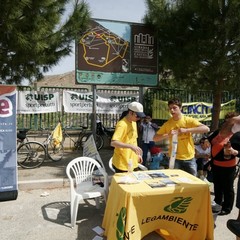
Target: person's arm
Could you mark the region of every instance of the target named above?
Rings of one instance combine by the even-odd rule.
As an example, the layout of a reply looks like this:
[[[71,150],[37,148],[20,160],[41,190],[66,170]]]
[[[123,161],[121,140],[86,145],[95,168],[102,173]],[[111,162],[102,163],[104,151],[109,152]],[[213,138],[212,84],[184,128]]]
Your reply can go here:
[[[196,133],[206,133],[210,131],[209,127],[203,124],[200,125],[196,127],[190,128],[181,128],[177,131],[180,133],[193,133],[191,134]]]
[[[195,148],[195,158],[200,158],[209,159],[210,158],[210,154],[202,153],[199,152],[197,148]]]
[[[111,146],[115,148],[128,148],[130,149],[134,152],[139,156],[139,161],[141,164],[142,160],[142,149],[140,147],[130,144],[121,142],[116,140],[112,140],[111,142]]]
[[[229,119],[231,120],[233,124],[240,124],[240,115],[236,116],[231,118],[233,119]]]
[[[154,128],[156,130],[160,129],[159,128],[159,126],[155,123],[150,122],[153,129]]]
[[[202,158],[202,153],[201,155],[197,149],[196,147],[195,149],[195,158]]]
[[[160,134],[156,133],[153,138],[154,143],[155,142],[158,142],[162,140],[166,139],[170,136],[167,134]]]

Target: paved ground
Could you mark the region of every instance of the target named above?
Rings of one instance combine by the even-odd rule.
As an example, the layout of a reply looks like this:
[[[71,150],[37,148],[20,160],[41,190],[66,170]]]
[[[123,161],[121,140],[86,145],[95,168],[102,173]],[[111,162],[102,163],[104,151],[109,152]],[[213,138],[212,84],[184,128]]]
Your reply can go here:
[[[28,170],[19,168],[18,172],[19,188],[19,192],[17,200],[13,201],[0,202],[1,209],[0,212],[1,240],[38,240],[42,239],[61,240],[71,239],[86,240],[99,240],[94,236],[98,236],[92,229],[97,226],[101,226],[105,204],[101,202],[101,208],[98,210],[92,206],[92,201],[80,204],[77,224],[74,230],[70,228],[70,210],[68,182],[66,177],[65,170],[67,163],[74,158],[81,155],[81,153],[77,153],[67,152],[63,160],[56,163],[47,161],[40,168]],[[216,227],[214,231],[214,240],[236,240],[235,236],[226,228],[226,221],[230,218],[236,218],[238,210],[234,207],[234,209],[230,215],[224,216],[218,216],[216,220]],[[105,165],[106,169],[110,176],[113,175],[108,167],[108,161],[112,154],[112,148],[104,149],[99,152]],[[146,240],[152,240],[161,239],[157,234],[151,233],[143,239]]]

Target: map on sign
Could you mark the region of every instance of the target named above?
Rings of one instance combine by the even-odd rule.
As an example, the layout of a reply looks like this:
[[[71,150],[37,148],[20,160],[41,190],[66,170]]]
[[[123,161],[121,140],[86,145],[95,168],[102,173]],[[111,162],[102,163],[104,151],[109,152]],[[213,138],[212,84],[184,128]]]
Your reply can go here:
[[[89,29],[82,34],[77,44],[76,69],[76,83],[89,84],[101,84],[124,85],[135,85],[156,86],[158,81],[157,60],[158,56],[157,51],[157,42],[152,31],[144,25],[106,20],[92,19]]]
[[[123,39],[109,30],[100,25],[99,25],[91,29],[91,31],[84,34],[79,43],[82,44],[84,52],[83,57],[88,65],[94,66],[100,68],[105,67],[112,62],[118,59],[123,60],[127,52],[129,46],[129,42]],[[127,72],[127,67],[123,64],[123,70]]]

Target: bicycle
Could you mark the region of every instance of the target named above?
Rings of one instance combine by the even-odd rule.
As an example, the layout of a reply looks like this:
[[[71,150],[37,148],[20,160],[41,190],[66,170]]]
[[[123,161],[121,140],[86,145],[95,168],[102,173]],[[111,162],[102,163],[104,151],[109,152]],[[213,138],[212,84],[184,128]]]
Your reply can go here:
[[[81,131],[78,133],[77,140],[76,140],[70,136],[70,134],[66,131],[71,129],[72,128],[67,126],[62,129],[63,138],[62,142],[64,146],[64,143],[67,137],[68,138],[69,138],[72,143],[73,141],[73,151],[76,150],[81,150],[83,146],[83,141],[86,141],[86,135],[87,137],[89,133],[87,133],[87,131],[88,127],[82,126],[81,126],[79,130]]]
[[[104,136],[106,136],[109,140],[110,141],[114,132],[114,129],[109,129],[103,126],[101,121],[99,119],[96,124],[96,133],[94,138],[97,150],[100,150],[104,145]],[[91,135],[94,134],[91,132],[89,132],[85,134],[84,133],[80,140],[81,146],[83,146],[84,142],[86,142]]]
[[[19,144],[18,148],[17,149],[17,163],[22,167],[28,169],[36,168],[41,166],[47,157],[53,161],[56,162],[61,160],[63,156],[64,152],[63,146],[62,143],[56,143],[54,138],[53,137],[53,132],[49,133],[49,131],[47,131],[47,136],[43,143],[41,143],[37,141],[29,141],[26,134],[28,132],[26,131],[17,135],[18,139],[17,140]]]
[[[97,121],[96,130],[96,145],[100,147],[99,148],[98,150],[102,148],[104,145],[104,138],[102,137],[106,136],[109,141],[110,141],[114,133],[115,128],[107,128],[103,125],[101,121],[99,121],[101,120]]]
[[[86,142],[91,135],[94,134],[90,131],[87,131],[88,127],[82,126],[80,127],[80,131],[79,133],[76,141],[70,136],[66,130],[68,129],[72,129],[69,127],[64,127],[63,130],[63,144],[67,136],[74,145],[73,150],[82,150],[84,142]],[[103,147],[104,143],[104,140],[102,135],[105,135],[109,137],[106,128],[105,128],[97,123],[97,126],[95,138],[95,142],[97,149],[98,150],[99,150]]]

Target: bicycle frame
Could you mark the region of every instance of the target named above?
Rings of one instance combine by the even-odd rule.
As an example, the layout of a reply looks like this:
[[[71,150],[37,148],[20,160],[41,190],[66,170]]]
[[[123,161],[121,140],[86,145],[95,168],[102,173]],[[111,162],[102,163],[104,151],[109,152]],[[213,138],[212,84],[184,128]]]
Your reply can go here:
[[[99,121],[98,123],[97,121],[96,134],[103,136],[103,135],[106,136],[110,141],[114,133],[115,129],[111,128],[112,129],[108,129],[102,125],[103,124]]]
[[[48,130],[46,139],[44,140],[42,144],[43,144],[46,150],[46,152],[49,158],[53,161],[60,161],[62,159],[64,152],[63,144],[61,143],[57,143],[56,145],[53,136],[53,132],[50,133]]]
[[[63,143],[64,143],[66,138],[68,137],[69,138],[71,142],[73,142],[74,145],[73,150],[81,150],[82,148],[82,139],[84,135],[88,134],[87,131],[87,127],[82,126],[79,130],[80,130],[79,132],[76,140],[70,136],[68,132],[66,131],[67,127],[63,128]]]
[[[27,136],[27,132],[30,130],[26,129],[24,130],[19,130],[19,132],[17,134],[17,148],[22,144],[29,141]]]

